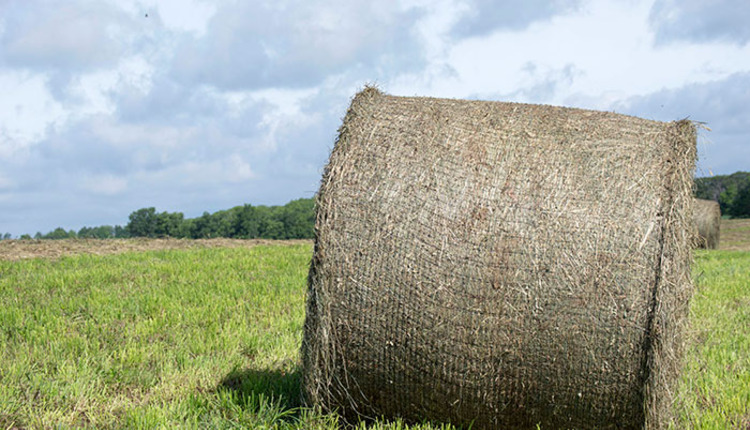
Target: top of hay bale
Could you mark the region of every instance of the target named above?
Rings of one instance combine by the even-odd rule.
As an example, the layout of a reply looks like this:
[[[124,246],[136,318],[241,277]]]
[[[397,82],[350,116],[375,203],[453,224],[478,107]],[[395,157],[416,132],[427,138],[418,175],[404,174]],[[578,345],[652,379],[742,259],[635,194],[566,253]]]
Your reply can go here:
[[[303,346],[303,385],[308,401],[350,416],[400,416],[410,420],[431,419],[467,424],[474,421],[476,428],[543,426],[597,428],[659,428],[668,422],[672,388],[680,361],[680,330],[686,314],[691,285],[689,276],[691,192],[695,155],[695,127],[688,121],[665,123],[606,112],[526,104],[389,96],[369,87],[354,97],[325,171],[318,197],[317,233]]]
[[[719,203],[713,200],[704,199],[700,199],[696,198],[695,200],[694,213],[698,216],[702,217],[713,216],[718,211],[719,215],[721,214],[720,207]]]

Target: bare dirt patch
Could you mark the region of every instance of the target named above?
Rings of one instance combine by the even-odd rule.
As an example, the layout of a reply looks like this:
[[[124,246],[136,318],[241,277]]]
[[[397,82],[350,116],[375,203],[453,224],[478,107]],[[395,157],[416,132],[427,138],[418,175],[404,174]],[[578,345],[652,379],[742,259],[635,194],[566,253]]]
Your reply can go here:
[[[82,254],[104,255],[135,251],[144,251],[178,249],[252,247],[260,245],[277,244],[283,245],[304,244],[313,243],[309,240],[274,240],[252,239],[231,239],[223,238],[194,240],[190,239],[159,239],[137,238],[135,239],[74,239],[52,240],[6,240],[0,241],[0,260],[17,260],[35,258],[59,258],[63,256]]]

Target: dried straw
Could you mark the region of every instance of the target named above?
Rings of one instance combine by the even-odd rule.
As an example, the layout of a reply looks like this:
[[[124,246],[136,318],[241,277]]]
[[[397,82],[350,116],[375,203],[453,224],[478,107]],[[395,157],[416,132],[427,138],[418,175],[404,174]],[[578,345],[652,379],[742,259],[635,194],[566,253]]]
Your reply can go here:
[[[309,292],[303,344],[303,391],[308,403],[339,412],[349,421],[364,417],[401,417],[408,421],[433,420],[482,428],[547,428],[662,429],[671,419],[672,394],[681,359],[681,337],[692,287],[689,274],[692,205],[691,188],[695,157],[695,127],[688,121],[664,123],[604,112],[522,104],[389,96],[369,87],[353,99],[323,177],[317,203],[317,235],[309,279]]]

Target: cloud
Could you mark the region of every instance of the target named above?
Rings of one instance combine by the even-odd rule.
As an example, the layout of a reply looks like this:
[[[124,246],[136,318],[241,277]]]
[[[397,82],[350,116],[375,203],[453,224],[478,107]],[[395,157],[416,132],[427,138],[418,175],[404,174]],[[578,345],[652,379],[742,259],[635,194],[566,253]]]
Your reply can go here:
[[[750,103],[748,74],[750,45],[747,27],[723,12],[732,6],[736,16],[746,17],[747,7],[726,1],[722,10],[709,10],[697,1],[654,0],[493,2],[489,0],[282,1],[124,0],[43,0],[32,2],[0,0],[0,151],[0,194],[3,228],[17,234],[108,223],[127,223],[127,213],[149,206],[194,216],[244,203],[277,204],[314,194],[351,96],[365,84],[372,81],[391,94],[513,100],[609,109],[664,120],[686,117],[708,122],[714,131],[705,135],[703,164],[717,173],[746,169],[748,117],[742,113]]]
[[[10,157],[0,160],[0,198],[20,209],[3,212],[2,224],[15,234],[28,233],[22,225],[31,225],[46,232],[60,225],[70,228],[106,223],[126,223],[128,213],[142,207],[156,206],[161,210],[179,211],[194,217],[205,211],[215,211],[246,203],[282,204],[302,196],[311,197],[317,188],[321,168],[341,114],[328,107],[329,99],[314,92],[225,95],[203,87],[190,89],[178,84],[158,80],[146,91],[125,87],[110,93],[118,108],[114,112],[85,116],[49,130],[49,135],[21,151],[9,151]],[[29,219],[28,212],[47,213],[47,218]],[[60,206],[50,217],[52,203]]]
[[[220,95],[204,87],[189,88],[185,85],[163,76],[159,76],[146,88],[140,88],[135,85],[124,85],[110,91],[110,96],[115,108],[118,119],[126,123],[135,123],[183,125],[188,125],[218,118],[229,110],[228,102]]]
[[[743,45],[750,41],[750,4],[745,0],[716,0],[712,1],[698,0],[656,0],[652,7],[649,18],[650,25],[655,33],[655,41],[659,44],[665,44],[682,41],[695,42],[722,41]]]
[[[686,118],[704,123],[713,131],[709,132],[701,132],[699,140],[699,175],[714,173],[730,173],[740,170],[747,170],[747,160],[750,160],[750,144],[747,133],[750,128],[750,118],[747,114],[747,106],[750,106],[750,72],[735,73],[726,79],[705,83],[687,85],[676,89],[664,90],[641,96],[632,97],[611,106],[616,111],[662,121],[670,121]]]
[[[207,21],[216,11],[218,4],[212,1],[178,0],[153,0],[153,6],[158,14],[149,13],[149,18],[159,17],[164,23],[166,27],[182,31],[194,32],[200,35],[205,33]],[[139,2],[138,6],[143,7]]]
[[[116,195],[120,194],[128,188],[128,182],[126,178],[107,174],[103,175],[96,175],[86,176],[83,178],[81,188],[89,191],[94,194],[107,195]]]
[[[209,85],[224,90],[250,90],[268,87],[291,87],[300,88],[318,85],[328,76],[343,73],[352,69],[360,69],[373,79],[424,65],[419,43],[411,28],[421,15],[420,9],[402,7],[394,0],[380,2],[333,0],[312,3],[301,0],[275,3],[243,2],[228,4],[213,16],[203,37],[187,36],[179,46],[170,73],[184,83]]]
[[[547,66],[539,65],[533,62],[527,62],[521,69],[519,74],[522,78],[519,88],[513,92],[493,94],[478,94],[471,98],[482,98],[527,103],[551,103],[562,89],[569,87],[581,73],[574,65],[569,63],[562,67],[558,68],[551,68]]]
[[[0,62],[9,67],[72,72],[109,66],[117,62],[120,57],[128,48],[127,38],[122,37],[131,23],[119,9],[105,3],[94,1],[77,1],[73,2],[45,1],[33,8],[22,2],[11,2],[3,9],[2,30],[0,37],[0,49],[3,53]]]
[[[13,181],[4,175],[0,173],[0,191],[13,189],[14,185],[14,181]]]
[[[581,1],[575,0],[530,0],[513,2],[509,1],[481,0],[466,0],[463,17],[454,25],[453,35],[460,38],[486,35],[494,31],[503,29],[508,30],[521,30],[526,28],[533,22],[549,19],[556,15],[565,14],[578,9]]]
[[[8,154],[19,149],[25,144],[43,137],[47,129],[64,115],[64,108],[49,95],[44,77],[20,71],[6,71],[0,70],[0,87],[2,91],[0,98],[0,156]]]
[[[140,10],[129,10],[126,2],[111,2],[88,0],[74,0],[68,1],[45,0],[32,4],[24,2],[0,2],[0,72],[17,75],[23,73],[35,79],[43,79],[49,95],[77,114],[90,112],[92,108],[102,112],[105,100],[100,94],[116,85],[141,80],[171,57],[168,53],[176,36],[164,26],[157,13],[146,19]]]

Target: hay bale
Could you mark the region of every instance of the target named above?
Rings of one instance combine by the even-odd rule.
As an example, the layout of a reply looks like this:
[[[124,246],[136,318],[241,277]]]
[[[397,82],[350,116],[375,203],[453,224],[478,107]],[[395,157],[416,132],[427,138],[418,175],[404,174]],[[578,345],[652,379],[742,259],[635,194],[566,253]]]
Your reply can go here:
[[[693,218],[697,233],[694,247],[698,248],[715,249],[718,247],[720,236],[720,229],[721,213],[719,204],[714,200],[695,199]]]
[[[364,417],[401,417],[407,421],[434,420],[482,428],[569,428],[629,429],[664,428],[670,419],[673,385],[679,373],[681,336],[692,288],[690,275],[692,184],[695,156],[695,127],[688,121],[664,123],[604,112],[523,104],[390,96],[368,87],[353,99],[323,177],[317,200],[316,241],[309,277],[307,313],[302,350],[303,393],[308,403],[341,413],[348,420]]]

